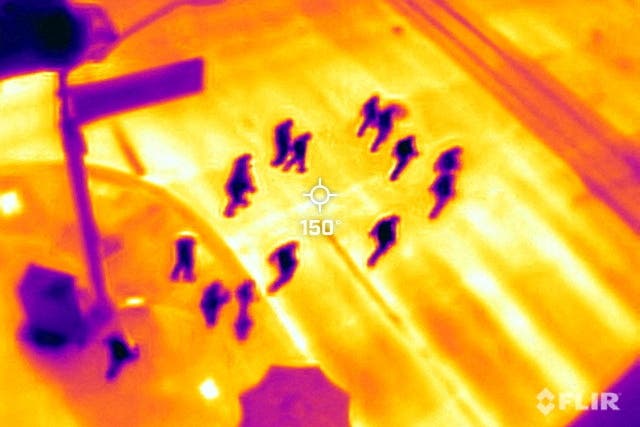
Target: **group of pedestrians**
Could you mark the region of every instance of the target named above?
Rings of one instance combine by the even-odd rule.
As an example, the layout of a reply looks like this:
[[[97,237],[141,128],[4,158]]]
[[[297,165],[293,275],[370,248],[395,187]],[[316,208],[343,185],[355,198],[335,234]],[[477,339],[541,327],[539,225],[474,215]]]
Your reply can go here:
[[[291,136],[294,123],[292,119],[288,118],[276,125],[273,136],[273,141],[275,148],[275,155],[270,163],[272,167],[280,168],[287,173],[292,167],[296,166],[296,172],[300,174],[307,172],[306,160],[307,148],[312,136],[311,132],[305,132],[295,137]],[[249,206],[248,194],[257,192],[250,170],[252,158],[251,154],[245,153],[234,160],[230,175],[225,185],[225,190],[228,197],[228,202],[224,212],[225,217],[231,217],[235,216],[237,208]]]
[[[235,334],[238,340],[246,340],[254,323],[249,313],[249,307],[251,303],[257,300],[255,289],[255,283],[251,280],[246,280],[234,289],[233,295],[238,303],[238,311],[234,325]],[[232,294],[220,281],[213,281],[204,291],[200,303],[200,309],[205,319],[207,327],[213,327],[217,324],[221,310],[227,304],[231,302]]]
[[[194,282],[196,279],[195,268],[196,237],[189,233],[183,233],[175,240],[175,263],[170,275],[172,281]],[[291,280],[298,266],[298,261],[296,253],[298,246],[297,242],[291,241],[275,249],[268,258],[278,271],[278,275],[268,288],[268,293],[274,293]],[[224,306],[232,300],[232,293],[219,281],[214,281],[204,290],[200,304],[200,309],[205,319],[207,326],[212,327],[217,324],[220,312]],[[247,280],[238,286],[233,294],[238,302],[239,310],[234,325],[237,338],[242,341],[247,338],[253,323],[248,310],[250,303],[256,300],[255,283],[251,280]]]
[[[388,140],[392,133],[395,121],[405,115],[406,111],[401,105],[392,103],[381,108],[379,95],[372,95],[362,106],[360,112],[362,121],[356,133],[358,137],[363,138],[369,129],[376,130],[376,135],[370,147],[370,152],[374,153],[378,152],[382,144]],[[460,158],[462,151],[461,147],[456,146],[443,151],[434,163],[435,179],[429,188],[435,199],[435,203],[428,216],[431,220],[436,219],[446,205],[455,195],[455,186],[456,174],[461,166]],[[369,234],[375,241],[376,247],[366,263],[370,267],[374,266],[382,255],[386,253],[397,241],[397,230],[400,219],[396,214],[380,219],[374,226]],[[396,163],[389,177],[390,181],[396,181],[412,160],[419,156],[414,134],[400,138],[395,144],[392,153]]]
[[[376,132],[375,137],[369,148],[370,153],[377,153],[381,147],[392,136],[396,121],[408,114],[405,107],[397,103],[381,104],[380,95],[374,94],[363,103],[360,113],[362,120],[356,132],[357,137],[364,138],[370,129]],[[286,172],[295,166],[298,173],[307,172],[306,160],[307,146],[312,137],[311,132],[305,132],[293,138],[294,122],[290,117],[275,125],[273,135],[274,155],[270,165]],[[455,146],[442,152],[434,163],[435,178],[429,189],[436,200],[428,216],[431,220],[437,219],[444,207],[455,197],[455,185],[457,174],[461,166],[460,158],[462,151],[461,147]],[[243,154],[235,160],[231,174],[225,186],[229,199],[224,215],[233,218],[238,207],[248,207],[247,194],[257,191],[250,173],[251,154]],[[376,248],[367,261],[367,265],[374,266],[380,257],[397,242],[397,229],[400,219],[397,215],[392,215],[379,220],[368,234],[376,241]],[[397,181],[412,161],[419,156],[414,134],[400,137],[394,144],[391,154],[395,159],[395,164],[389,176],[390,181]],[[296,245],[288,244],[276,250],[269,259],[278,269],[280,274],[270,287],[270,292],[274,292],[290,280],[297,266],[295,255]]]

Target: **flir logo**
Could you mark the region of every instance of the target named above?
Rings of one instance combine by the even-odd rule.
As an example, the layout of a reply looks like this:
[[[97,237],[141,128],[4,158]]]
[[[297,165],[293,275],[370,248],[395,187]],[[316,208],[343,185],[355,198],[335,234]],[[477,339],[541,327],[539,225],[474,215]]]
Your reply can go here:
[[[618,393],[607,392],[595,393],[590,393],[590,399],[587,399],[585,394],[581,393],[567,392],[562,392],[557,395],[545,387],[537,396],[538,403],[537,407],[540,412],[546,416],[551,413],[554,409],[563,410],[571,410],[586,411],[590,410],[599,411],[611,410],[616,411],[620,410],[617,403],[620,397]]]

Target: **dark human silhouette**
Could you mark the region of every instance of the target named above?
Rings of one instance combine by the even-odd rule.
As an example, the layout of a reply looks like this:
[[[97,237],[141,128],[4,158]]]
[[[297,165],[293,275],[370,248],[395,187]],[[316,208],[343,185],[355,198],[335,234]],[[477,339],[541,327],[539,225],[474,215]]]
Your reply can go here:
[[[237,207],[246,207],[250,204],[247,198],[247,193],[254,193],[256,190],[250,172],[250,168],[251,154],[243,154],[235,160],[230,176],[225,186],[226,192],[229,198],[229,202],[223,214],[227,217],[234,217]]]
[[[400,219],[398,215],[393,215],[384,218],[377,222],[376,224],[369,234],[376,242],[376,248],[369,258],[366,264],[370,267],[373,267],[378,262],[379,258],[383,255],[396,243],[397,237],[397,225]]]
[[[400,106],[393,104],[386,107],[378,113],[378,118],[377,123],[378,133],[370,149],[371,152],[377,152],[381,144],[387,140],[393,129],[393,124],[394,116],[401,111]]]
[[[430,220],[438,217],[441,211],[447,203],[449,201],[455,196],[455,175],[451,173],[445,173],[439,175],[429,189],[434,195],[436,199],[435,204],[429,215]]]
[[[291,131],[293,124],[293,119],[286,119],[275,127],[274,134],[275,154],[274,158],[271,162],[271,166],[277,167],[283,164],[288,156],[291,144]]]
[[[295,165],[297,165],[296,172],[303,173],[307,172],[306,161],[307,146],[313,134],[309,132],[304,133],[292,140],[292,134],[293,120],[289,118],[283,121],[276,126],[274,132],[275,155],[270,166],[277,167],[283,166],[283,171],[287,172]]]
[[[225,289],[221,282],[215,281],[206,288],[203,294],[200,304],[200,308],[205,318],[206,323],[208,327],[212,327],[216,325],[218,320],[219,314],[224,305],[230,302],[231,298],[231,294],[229,290]]]
[[[462,152],[462,148],[458,146],[455,146],[441,153],[440,155],[434,164],[434,171],[442,173],[451,173],[456,171],[460,169],[461,165],[460,156]]]
[[[298,247],[298,242],[290,242],[279,247],[269,255],[269,262],[274,265],[275,265],[279,272],[278,276],[268,289],[268,293],[274,293],[291,280],[298,266],[298,260],[296,257],[296,251]]]
[[[254,322],[249,315],[248,309],[251,302],[256,301],[255,290],[255,283],[251,280],[245,280],[235,291],[235,296],[238,302],[239,307],[239,311],[234,324],[235,333],[238,340],[246,340]]]
[[[176,260],[175,265],[171,273],[171,280],[175,282],[182,280],[189,282],[195,282],[195,276],[194,270],[195,266],[195,256],[194,252],[196,243],[195,237],[186,235],[178,238],[175,242],[175,254]]]
[[[297,173],[303,173],[307,171],[306,164],[306,155],[307,147],[308,143],[312,136],[311,132],[306,132],[295,139],[292,144],[290,157],[284,166],[283,170],[288,171],[293,165],[297,165]]]
[[[435,203],[429,215],[430,220],[436,219],[440,214],[442,210],[446,205],[455,195],[455,183],[456,177],[455,173],[461,169],[461,162],[460,157],[462,153],[462,147],[455,146],[442,152],[434,163],[434,171],[439,173],[435,180],[429,189],[435,196]]]
[[[133,361],[139,357],[139,348],[136,346],[131,347],[122,336],[122,335],[115,333],[106,338],[104,342],[107,346],[109,351],[109,366],[106,372],[105,376],[108,380],[112,380],[116,378],[125,363]]]
[[[397,180],[411,160],[419,154],[415,146],[415,136],[407,136],[396,143],[393,151],[393,155],[397,161],[396,165],[390,176],[390,180],[393,181]]]
[[[238,340],[243,341],[247,339],[250,331],[254,324],[253,320],[249,317],[246,311],[241,311],[236,319],[234,323],[235,333],[236,331],[236,336]]]
[[[367,100],[364,104],[361,109],[361,114],[363,118],[362,123],[359,128],[357,134],[358,137],[362,137],[365,133],[368,128],[376,128],[378,123],[379,101],[379,95],[374,95]]]
[[[236,298],[241,306],[248,306],[252,302],[256,300],[255,291],[255,282],[251,280],[246,280],[240,285],[236,288],[235,293]]]

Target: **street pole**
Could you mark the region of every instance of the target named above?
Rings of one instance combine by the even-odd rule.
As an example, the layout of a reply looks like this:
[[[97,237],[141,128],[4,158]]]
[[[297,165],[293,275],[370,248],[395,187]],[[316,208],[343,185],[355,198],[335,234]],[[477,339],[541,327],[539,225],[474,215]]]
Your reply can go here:
[[[83,242],[85,262],[88,267],[89,277],[93,287],[96,300],[93,308],[98,311],[101,317],[109,317],[112,310],[112,305],[108,292],[102,261],[100,236],[94,215],[88,185],[87,171],[84,161],[84,157],[87,151],[86,145],[82,134],[75,120],[69,103],[68,84],[68,70],[58,72],[60,107],[60,121],[67,172],[70,182],[77,217],[80,225],[80,229]]]

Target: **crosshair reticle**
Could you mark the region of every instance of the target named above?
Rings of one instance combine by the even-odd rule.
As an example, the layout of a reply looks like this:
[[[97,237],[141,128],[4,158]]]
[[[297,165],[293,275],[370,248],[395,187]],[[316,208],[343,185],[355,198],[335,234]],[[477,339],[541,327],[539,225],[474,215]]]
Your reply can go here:
[[[331,192],[328,187],[322,184],[321,178],[318,178],[318,184],[311,188],[308,193],[304,193],[303,196],[308,197],[311,203],[317,206],[320,214],[322,211],[322,206],[329,202],[331,197],[336,197],[338,194]],[[317,191],[324,192],[325,196],[321,199],[316,199],[315,194]]]

